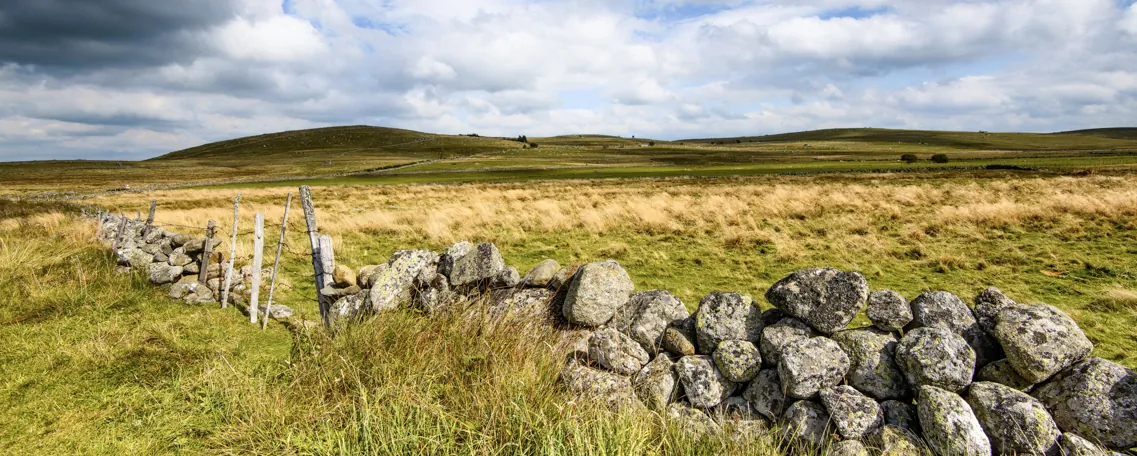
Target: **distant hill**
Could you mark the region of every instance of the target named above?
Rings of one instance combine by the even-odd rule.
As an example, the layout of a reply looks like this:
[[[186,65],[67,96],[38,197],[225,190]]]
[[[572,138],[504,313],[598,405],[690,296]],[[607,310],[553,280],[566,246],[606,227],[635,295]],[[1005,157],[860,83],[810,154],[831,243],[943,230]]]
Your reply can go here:
[[[1088,130],[1048,134],[1030,133],[973,132],[883,129],[875,128],[839,128],[769,135],[722,138],[689,139],[682,142],[714,144],[719,143],[800,143],[836,141],[881,144],[918,144],[976,150],[1083,150],[1137,147],[1137,128],[1127,128]]]
[[[1080,130],[1057,133],[1057,134],[1070,135],[1097,136],[1109,138],[1120,139],[1137,140],[1137,128],[1129,127],[1121,128],[1105,128]]]

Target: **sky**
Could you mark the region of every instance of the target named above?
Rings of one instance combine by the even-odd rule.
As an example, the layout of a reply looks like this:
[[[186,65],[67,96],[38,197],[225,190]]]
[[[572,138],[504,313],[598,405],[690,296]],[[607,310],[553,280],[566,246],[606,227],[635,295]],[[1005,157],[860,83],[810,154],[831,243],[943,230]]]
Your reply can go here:
[[[270,132],[335,125],[379,125],[438,133],[536,137],[562,134],[591,133],[670,139],[756,135],[836,127],[857,127],[1044,132],[1137,125],[1137,7],[1132,0],[725,0],[193,0],[3,0],[0,4],[0,161],[51,159],[140,159],[213,141]]]

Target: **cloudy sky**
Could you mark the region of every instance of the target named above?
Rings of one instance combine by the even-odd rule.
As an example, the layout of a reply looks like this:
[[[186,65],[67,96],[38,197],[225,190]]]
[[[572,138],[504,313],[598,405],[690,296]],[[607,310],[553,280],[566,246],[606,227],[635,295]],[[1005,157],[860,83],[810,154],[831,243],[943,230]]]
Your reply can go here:
[[[252,134],[329,125],[368,124],[439,132],[510,136],[600,133],[669,139],[773,133],[832,127],[874,127],[1022,131],[1056,131],[1092,127],[1137,125],[1137,7],[1132,0],[730,0],[5,0],[0,3],[0,160],[67,158],[143,158],[207,142]]]

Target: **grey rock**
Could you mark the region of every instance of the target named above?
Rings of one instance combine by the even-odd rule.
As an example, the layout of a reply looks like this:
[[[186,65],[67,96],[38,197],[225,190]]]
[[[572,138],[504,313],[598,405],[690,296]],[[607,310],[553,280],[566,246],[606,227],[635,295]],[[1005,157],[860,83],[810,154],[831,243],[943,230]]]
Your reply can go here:
[[[765,369],[760,371],[747,387],[742,396],[751,406],[755,411],[771,421],[776,421],[780,420],[790,402],[784,394],[776,369]]]
[[[1059,439],[1060,453],[1063,456],[1110,456],[1107,452],[1095,444],[1075,434],[1067,432],[1062,434]]]
[[[962,391],[971,383],[975,368],[975,353],[962,337],[946,329],[935,327],[922,327],[907,333],[898,344],[896,352],[896,361],[913,389],[927,385],[934,386],[954,392]]]
[[[167,264],[153,263],[148,266],[148,277],[150,282],[157,285],[172,283],[177,281],[181,276],[183,272],[183,268],[179,266],[172,266]]]
[[[140,249],[131,249],[124,252],[127,264],[133,268],[140,269],[148,267],[153,261],[154,263],[155,255]]]
[[[910,305],[902,295],[892,290],[877,290],[870,293],[867,309],[867,316],[877,328],[889,332],[901,330],[912,321],[913,317]]]
[[[629,299],[627,304],[618,308],[608,325],[628,335],[641,344],[645,350],[653,354],[658,352],[662,342],[663,333],[672,322],[690,317],[690,315],[683,303],[669,292],[661,290],[653,290],[635,293]]]
[[[946,329],[963,337],[976,353],[976,368],[983,367],[988,363],[1004,357],[1003,352],[997,341],[980,327],[973,313],[959,297],[948,292],[922,292],[911,304],[914,319],[906,328],[909,331],[917,328],[926,327],[936,327]]]
[[[887,400],[880,403],[881,408],[884,415],[884,421],[886,425],[892,426],[911,431],[915,434],[921,433],[916,406],[910,403],[897,400]]]
[[[344,265],[336,265],[332,272],[333,282],[339,288],[346,288],[358,285],[356,272]]]
[[[789,344],[812,337],[817,335],[811,327],[800,320],[792,317],[787,317],[763,329],[759,339],[759,347],[764,364],[769,367],[777,366],[781,353]]]
[[[813,268],[798,271],[774,284],[765,294],[766,299],[772,304],[786,313],[803,321],[822,333],[829,334],[846,327],[856,314],[866,307],[870,288],[861,274],[854,272],[845,272],[830,268]]]
[[[992,451],[989,439],[966,401],[955,393],[932,386],[921,386],[919,390],[918,401],[918,413],[924,436],[932,450],[941,455],[973,455],[990,456]]]
[[[985,382],[977,382],[972,384],[969,390],[967,401],[990,441],[993,451],[1000,454],[1033,455],[1058,455],[1058,438],[1061,433],[1054,421],[1040,401],[1022,392],[997,383]]]
[[[717,370],[711,357],[702,355],[695,355],[682,357],[675,365],[675,371],[678,376],[689,401],[695,407],[706,409],[712,408],[731,396],[735,388],[734,384],[730,382]]]
[[[635,397],[629,378],[613,373],[591,368],[581,363],[574,357],[570,357],[563,368],[560,377],[568,390],[583,398],[605,401],[610,406],[618,407],[628,404],[628,400]]]
[[[895,334],[870,327],[836,332],[832,335],[832,339],[837,342],[849,357],[851,366],[845,380],[852,386],[878,400],[896,399],[908,396],[909,390],[906,378],[896,364],[895,354],[898,343]]]
[[[159,247],[155,244],[144,243],[138,246],[138,249],[144,252],[152,255],[160,251]]]
[[[1017,305],[1004,308],[997,316],[995,336],[1005,349],[1007,359],[1019,375],[1033,383],[1040,383],[1060,371],[1086,358],[1093,349],[1093,345],[1074,321],[1068,316],[1053,306],[1045,305]]]
[[[579,265],[567,265],[558,270],[548,284],[548,288],[555,290],[559,290],[569,285],[575,277],[575,275],[581,266]]]
[[[832,431],[828,414],[822,405],[806,400],[794,402],[787,410],[783,420],[784,426],[783,430],[786,440],[811,447],[817,451],[825,445]]]
[[[869,456],[870,453],[863,443],[857,440],[846,440],[835,443],[830,446],[828,454],[830,456]]]
[[[374,283],[369,281],[370,277],[376,270],[380,266],[376,265],[364,265],[356,273],[357,283],[361,288],[370,289],[373,284]]]
[[[713,292],[703,297],[695,316],[695,328],[698,352],[702,354],[712,354],[720,342],[727,340],[741,340],[756,341],[762,332],[761,311],[756,303],[749,297],[736,293]]]
[[[661,341],[663,349],[677,356],[688,356],[696,354],[695,337],[692,331],[678,327],[670,326],[664,332]]]
[[[192,262],[183,266],[183,274],[192,275],[196,275],[200,273],[200,264],[196,262]]]
[[[359,287],[354,285],[347,288],[336,288],[331,286],[327,286],[321,290],[321,294],[333,300],[335,300],[345,296],[356,294],[363,290]]]
[[[269,313],[269,317],[276,320],[282,320],[290,318],[295,314],[292,308],[274,303],[271,308],[271,312]],[[270,310],[265,306],[259,306],[259,311],[261,315],[265,314],[266,310]]]
[[[695,436],[702,436],[718,432],[720,429],[717,423],[703,411],[692,407],[682,403],[673,403],[667,409],[667,415],[682,431]]]
[[[176,299],[181,300],[191,294],[196,294],[202,290],[208,289],[208,285],[195,281],[189,281],[177,283],[171,286],[168,295],[171,299]]]
[[[674,368],[674,362],[665,354],[659,354],[639,371],[633,378],[632,382],[633,388],[637,396],[644,405],[653,410],[664,410],[670,404],[676,400],[679,392],[679,380]]]
[[[367,304],[372,312],[381,312],[412,304],[414,296],[413,290],[415,281],[424,269],[429,267],[437,262],[437,254],[428,250],[397,251],[390,259],[386,268],[378,268],[369,280],[373,282],[368,298]]]
[[[982,330],[993,336],[995,331],[998,313],[1008,307],[1017,305],[1014,301],[1005,296],[998,288],[990,287],[978,294],[974,299],[974,312],[976,319]]]
[[[204,251],[203,247],[204,247],[205,238],[195,238],[181,245],[186,253],[192,255],[200,253]]]
[[[189,264],[193,263],[193,259],[184,253],[175,251],[168,255],[168,264],[174,266],[185,266]]]
[[[637,343],[626,335],[612,328],[604,328],[596,331],[590,336],[588,346],[589,357],[604,368],[622,375],[634,375],[647,363],[651,360],[650,355]]]
[[[521,284],[521,278],[516,268],[512,266],[507,266],[497,277],[494,282],[494,286],[509,288],[515,287]]]
[[[720,343],[712,356],[717,367],[729,381],[736,383],[743,383],[751,381],[757,374],[762,366],[762,360],[758,349],[751,341],[729,340]]]
[[[527,272],[523,280],[524,285],[532,287],[538,287],[542,288],[547,287],[552,279],[561,268],[560,264],[556,260],[550,259],[546,259],[536,265]]]
[[[1025,392],[1029,392],[1033,389],[1034,384],[1021,377],[1006,358],[991,363],[979,370],[975,376],[975,381],[991,382],[998,383]]]
[[[192,238],[190,236],[183,234],[175,234],[174,236],[170,237],[171,243],[175,248],[179,248],[190,242]]]
[[[570,323],[591,327],[596,327],[606,323],[613,317],[618,309],[626,305],[635,285],[626,271],[614,260],[607,261],[590,263],[580,268],[570,286],[564,302],[563,314]]]
[[[735,421],[753,421],[762,419],[753,409],[749,403],[742,396],[731,396],[724,400],[713,409],[711,415],[720,422]]]
[[[437,273],[444,275],[449,279],[456,261],[474,250],[474,245],[467,241],[461,241],[449,247],[440,257],[438,263],[438,268]]]
[[[417,302],[418,306],[428,313],[436,313],[447,307],[454,299],[454,294],[445,275],[435,273],[434,276],[427,281],[421,283],[416,277],[416,283],[413,289],[414,300]]]
[[[448,276],[451,285],[455,287],[461,287],[478,283],[491,281],[500,275],[505,269],[505,264],[501,254],[497,247],[491,243],[480,243],[471,251],[455,260]]]
[[[913,433],[906,429],[899,428],[894,426],[886,425],[881,430],[876,439],[879,443],[880,456],[903,456],[920,455],[925,454],[924,446],[920,440]]]
[[[786,396],[802,399],[808,399],[816,396],[821,389],[832,387],[838,384],[850,368],[850,359],[835,341],[824,337],[800,340],[787,346],[779,361],[778,372]]]
[[[1058,426],[1065,432],[1072,432],[1113,449],[1122,450],[1137,446],[1137,373],[1118,364],[1099,358],[1090,358],[1063,371],[1044,384],[1037,386],[1032,395],[1041,401],[1051,413]]]
[[[365,315],[370,308],[367,302],[368,291],[364,291],[354,295],[346,296],[338,299],[329,308],[328,315],[329,325],[333,331],[338,331],[343,329],[348,324]]]
[[[522,321],[545,322],[552,318],[551,305],[555,294],[550,290],[539,288],[531,289],[508,290],[501,294],[499,300],[496,293],[491,310],[491,316],[505,321]]]
[[[165,254],[159,251],[153,255],[154,262],[157,262],[168,263],[168,259],[169,257]]]
[[[820,398],[827,411],[834,426],[843,438],[857,440],[874,433],[884,424],[884,417],[880,405],[874,400],[850,386],[842,385],[836,387],[823,389],[820,393]]]

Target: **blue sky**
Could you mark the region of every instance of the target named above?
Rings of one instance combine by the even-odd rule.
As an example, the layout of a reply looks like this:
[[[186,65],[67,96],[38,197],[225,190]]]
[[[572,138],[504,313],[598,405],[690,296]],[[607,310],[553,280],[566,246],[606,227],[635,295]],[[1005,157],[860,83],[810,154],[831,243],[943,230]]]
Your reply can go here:
[[[1137,8],[1133,1],[1103,0],[764,0],[204,0],[181,2],[53,0],[0,4],[0,160],[67,158],[145,158],[210,141],[283,130],[345,124],[383,125],[433,132],[532,137],[574,133],[597,133],[669,139],[762,134],[835,127],[877,127],[1040,132],[1111,126],[1133,126],[1137,117]]]

